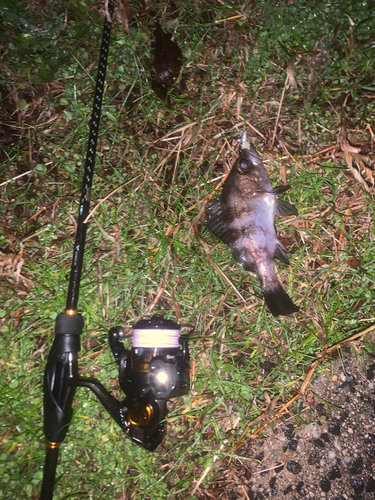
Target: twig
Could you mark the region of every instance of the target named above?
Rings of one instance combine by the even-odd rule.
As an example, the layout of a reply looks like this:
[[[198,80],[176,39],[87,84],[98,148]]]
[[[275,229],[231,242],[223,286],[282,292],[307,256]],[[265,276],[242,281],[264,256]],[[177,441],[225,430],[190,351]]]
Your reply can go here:
[[[245,496],[246,500],[250,500],[250,499],[246,491],[244,486],[242,484],[241,487]]]
[[[347,219],[351,212],[353,205],[354,207],[355,200],[353,200],[350,204],[348,208],[345,212],[344,223],[345,223]],[[344,231],[340,230],[339,234],[337,250],[340,251],[342,247],[343,233],[343,232]],[[360,187],[357,187],[354,194],[355,198],[359,193],[360,191]]]
[[[337,144],[334,145],[330,146],[320,151],[307,155],[296,155],[282,156],[277,159],[281,160],[288,159],[294,160],[299,159],[308,159],[311,161],[315,161],[318,159],[314,157],[329,151],[333,149],[337,148]],[[261,161],[264,163],[269,163],[273,160],[269,160],[265,159]],[[331,156],[326,156],[322,158],[321,159],[331,158],[329,157]],[[344,156],[341,154],[339,154],[335,156]]]
[[[243,118],[240,114],[238,118],[240,119],[248,126],[258,135],[264,140],[266,140],[266,137],[255,127],[244,118]]]
[[[198,124],[198,123],[202,123],[215,117],[211,116],[198,121],[197,121],[190,123],[170,132],[161,138],[154,142],[157,143],[163,141],[173,134],[184,131],[187,129],[192,127]],[[183,137],[182,135],[181,138]]]
[[[89,353],[79,358],[79,362],[80,362],[84,359],[91,357],[96,356],[103,353],[105,351],[106,347],[103,348],[97,351]]]
[[[174,164],[173,174],[172,176],[171,185],[174,186],[174,182],[177,168],[177,165],[179,161],[181,150],[181,146],[184,135],[183,135],[181,139],[178,143],[178,148],[175,161]],[[167,204],[170,205],[170,201],[172,196],[172,192],[171,192],[168,198],[168,200]]]
[[[12,430],[12,428],[11,428],[7,430],[4,436],[1,440],[0,445],[1,446],[6,439],[9,434]]]
[[[273,147],[277,131],[277,128],[281,112],[281,110],[285,93],[286,87],[289,79],[289,75],[287,73],[287,75],[281,97],[278,111],[276,119],[274,131],[272,140],[271,145],[271,147]]]
[[[139,173],[139,175],[135,177],[123,184],[119,186],[105,197],[98,202],[93,209],[88,215],[84,221],[84,223],[87,223],[88,221],[94,213],[99,206],[114,194],[122,188],[129,184],[140,177],[141,176]]]
[[[147,307],[143,314],[142,314],[140,319],[142,319],[155,308],[156,305],[161,296],[167,287],[166,283],[162,282],[164,281],[162,279],[159,285],[159,288],[155,297],[153,301],[149,307]]]
[[[95,219],[94,218],[94,222],[101,232],[105,238],[112,242],[112,243],[116,243],[116,239],[115,237],[110,235],[109,233],[105,231],[99,222]]]
[[[228,288],[224,295],[222,295],[212,317],[205,328],[202,334],[203,337],[206,332],[207,332],[213,322],[216,318],[221,309],[224,304],[224,303],[227,298],[229,292],[229,288]]]
[[[218,458],[218,455],[214,455],[212,465],[208,466],[204,471],[201,476],[194,488],[192,492],[192,495],[194,495],[197,490],[200,486],[204,479],[205,478],[215,462]],[[220,447],[219,451],[223,451],[222,450],[224,446],[223,443]]]
[[[9,183],[22,177],[31,173],[33,171],[31,170],[28,171],[23,173],[8,180],[0,184],[0,188],[1,187]]]
[[[55,209],[55,208],[57,205],[66,199],[68,198],[64,197],[59,200],[58,200],[53,203],[43,207],[39,210],[27,220],[22,223],[22,226],[25,226],[27,224],[32,220],[36,218],[42,213],[52,207],[54,207],[53,210],[53,214]]]
[[[199,212],[201,218],[203,212],[202,211],[202,207],[205,203],[204,208],[208,201],[210,201],[213,195],[211,193],[201,200],[201,208]],[[221,176],[221,180],[219,184],[214,188],[216,192],[217,191],[218,191],[222,185],[224,183],[230,172],[229,170],[224,176]],[[187,209],[188,212],[194,210],[197,206],[197,204],[194,204]],[[197,220],[198,219],[198,215],[197,218],[193,220]]]
[[[330,146],[320,151],[316,152],[311,155],[307,155],[307,157],[310,156],[314,156],[322,154],[327,152],[337,147],[336,143],[335,145]]]

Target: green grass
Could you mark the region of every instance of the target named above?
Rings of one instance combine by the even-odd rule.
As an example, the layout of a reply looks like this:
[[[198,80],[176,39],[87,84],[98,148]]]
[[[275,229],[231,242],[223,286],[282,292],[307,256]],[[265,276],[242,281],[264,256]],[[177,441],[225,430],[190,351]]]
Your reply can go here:
[[[85,320],[80,364],[86,376],[95,376],[121,397],[115,364],[106,342],[107,330],[116,324],[129,328],[152,303],[162,281],[167,286],[154,311],[179,321],[189,334],[194,370],[190,395],[171,402],[167,438],[154,454],[132,446],[89,392],[79,388],[74,405],[74,419],[61,450],[55,498],[148,499],[201,498],[241,468],[249,458],[241,448],[229,459],[248,423],[259,415],[277,394],[286,402],[303,381],[308,367],[322,348],[313,318],[325,326],[329,346],[369,327],[374,321],[374,204],[347,170],[344,158],[318,154],[314,162],[305,157],[336,143],[342,105],[350,120],[349,137],[353,142],[370,141],[368,129],[375,117],[373,49],[374,8],[371,2],[344,1],[339,5],[307,1],[275,6],[270,1],[253,4],[186,1],[176,11],[154,1],[145,17],[140,15],[141,7],[134,3],[129,33],[118,23],[112,35],[91,206],[119,187],[123,186],[96,209],[89,226],[79,305]],[[0,340],[1,344],[0,437],[0,498],[38,498],[45,450],[42,423],[42,380],[56,315],[64,310],[87,139],[103,18],[89,1],[69,3],[51,2],[44,11],[35,1],[23,7],[17,1],[1,7],[2,73],[0,78],[1,108],[0,136],[2,141],[0,184],[31,169],[32,173],[0,187],[0,251],[23,257],[22,276],[18,282],[12,270],[3,267],[1,279]],[[256,277],[239,269],[224,246],[201,225],[201,234],[210,247],[213,259],[241,293],[245,305],[214,270],[190,227],[206,195],[211,194],[236,157],[239,134],[245,129],[237,112],[266,138],[265,143],[253,130],[250,137],[264,158],[274,186],[286,177],[292,188],[285,197],[299,209],[299,217],[277,220],[278,234],[291,253],[291,266],[278,265],[278,275],[301,311],[295,318],[274,319],[264,305]],[[150,63],[153,19],[157,16],[169,26],[184,53],[185,90],[171,92],[172,108],[166,107],[152,92]],[[287,88],[282,103],[275,143],[271,143],[290,58],[294,57],[297,89]],[[193,496],[193,488],[208,466],[210,470]],[[97,353],[87,341],[93,337],[100,345]],[[133,102],[132,90],[136,89],[139,97]],[[364,152],[374,159],[370,145]],[[352,34],[348,15],[355,24]]]

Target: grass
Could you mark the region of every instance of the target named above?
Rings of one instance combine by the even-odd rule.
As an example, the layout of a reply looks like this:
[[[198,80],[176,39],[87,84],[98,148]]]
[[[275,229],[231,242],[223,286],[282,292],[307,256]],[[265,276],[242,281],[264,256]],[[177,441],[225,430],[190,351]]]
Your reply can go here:
[[[116,367],[105,340],[109,328],[120,323],[127,329],[150,307],[161,285],[166,288],[154,310],[179,321],[191,336],[192,380],[190,395],[171,402],[166,440],[153,455],[130,444],[88,391],[78,389],[73,422],[62,448],[55,498],[154,499],[225,497],[234,494],[235,476],[242,477],[249,457],[245,448],[234,451],[247,424],[261,414],[276,395],[286,402],[304,379],[306,371],[322,347],[317,333],[324,331],[330,346],[374,324],[374,208],[371,197],[348,172],[343,153],[312,155],[336,143],[342,106],[350,121],[348,132],[351,142],[366,142],[362,151],[373,160],[369,129],[375,116],[373,54],[374,7],[371,2],[344,1],[337,5],[304,1],[274,5],[268,1],[254,4],[186,1],[175,8],[153,2],[144,16],[142,5],[134,4],[128,27],[117,22],[113,29],[92,199],[94,204],[110,195],[94,212],[89,227],[79,307],[86,321],[80,363],[86,376],[96,376],[120,398]],[[93,3],[82,1],[68,4],[52,2],[43,10],[35,0],[24,8],[17,2],[1,7],[2,73],[0,84],[2,99],[0,134],[2,144],[0,184],[30,170],[32,172],[1,186],[0,245],[2,258],[23,259],[21,276],[17,281],[16,264],[2,267],[0,320],[1,344],[0,498],[38,498],[45,450],[42,425],[42,379],[56,315],[64,309],[93,92],[103,19]],[[276,220],[279,236],[292,255],[290,267],[277,265],[280,279],[302,311],[295,317],[273,319],[262,301],[257,279],[236,266],[225,247],[199,223],[199,229],[210,248],[212,257],[241,294],[242,301],[215,271],[191,227],[204,198],[213,191],[235,160],[239,134],[245,129],[243,120],[252,125],[251,139],[261,153],[275,186],[285,180],[293,186],[286,196],[299,209],[299,217]],[[172,33],[183,51],[186,89],[172,91],[170,109],[152,93],[150,62],[154,20],[157,16]],[[287,85],[281,102],[288,66],[293,58],[297,88]],[[272,141],[278,115],[276,137]]]

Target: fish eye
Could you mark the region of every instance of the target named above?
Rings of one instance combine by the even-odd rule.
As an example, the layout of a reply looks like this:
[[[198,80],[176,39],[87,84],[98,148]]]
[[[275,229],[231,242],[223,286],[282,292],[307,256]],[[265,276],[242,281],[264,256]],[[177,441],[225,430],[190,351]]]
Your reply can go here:
[[[249,161],[246,159],[243,158],[239,160],[239,167],[240,171],[245,171],[249,169],[251,165]]]

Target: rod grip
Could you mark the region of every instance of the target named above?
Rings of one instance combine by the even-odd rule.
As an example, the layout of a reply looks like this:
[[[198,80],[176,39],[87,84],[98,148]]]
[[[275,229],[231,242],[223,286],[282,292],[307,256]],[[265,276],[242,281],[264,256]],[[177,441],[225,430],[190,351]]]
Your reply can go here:
[[[71,315],[62,313],[57,316],[55,326],[55,337],[47,361],[44,378],[44,425],[45,437],[49,442],[60,443],[63,441],[68,430],[72,416],[72,401],[74,396],[75,388],[68,384],[68,380],[78,376],[78,353],[80,349],[80,335],[82,331],[84,322],[82,316],[77,314]]]

